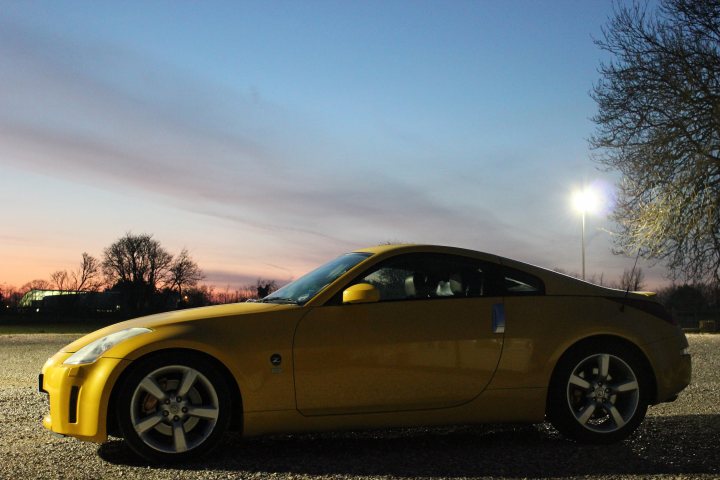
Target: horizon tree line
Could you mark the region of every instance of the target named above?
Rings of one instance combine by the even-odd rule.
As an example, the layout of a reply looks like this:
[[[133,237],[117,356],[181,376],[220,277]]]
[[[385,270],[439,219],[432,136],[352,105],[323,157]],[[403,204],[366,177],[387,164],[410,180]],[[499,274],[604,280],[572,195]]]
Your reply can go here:
[[[50,274],[49,280],[35,279],[17,288],[0,284],[0,303],[5,311],[18,306],[22,297],[31,290],[54,290],[71,293],[109,291],[121,293],[130,312],[136,314],[166,309],[170,296],[175,293],[177,307],[207,305],[217,303],[227,303],[265,296],[278,288],[277,281],[258,278],[255,284],[236,289],[231,294],[229,285],[224,292],[216,290],[215,286],[197,285],[206,277],[187,249],[183,248],[177,255],[172,255],[150,234],[133,234],[130,231],[103,250],[102,259],[83,251],[80,263],[74,270],[59,270]]]

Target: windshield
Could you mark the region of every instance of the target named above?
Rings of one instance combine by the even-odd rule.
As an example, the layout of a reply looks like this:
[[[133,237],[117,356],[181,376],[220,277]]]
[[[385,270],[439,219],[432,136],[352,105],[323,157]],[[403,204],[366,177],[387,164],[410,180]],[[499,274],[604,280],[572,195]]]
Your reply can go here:
[[[279,303],[304,304],[324,288],[356,265],[370,256],[370,253],[350,253],[341,256],[325,264],[274,292],[261,300],[262,302],[271,303]]]

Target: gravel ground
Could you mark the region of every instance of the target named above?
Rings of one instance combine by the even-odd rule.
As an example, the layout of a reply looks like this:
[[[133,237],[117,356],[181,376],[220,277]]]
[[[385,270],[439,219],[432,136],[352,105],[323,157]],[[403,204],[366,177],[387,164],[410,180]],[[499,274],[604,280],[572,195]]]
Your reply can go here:
[[[0,335],[0,470],[0,479],[60,478],[64,479],[129,478],[157,479],[196,478],[261,478],[282,479],[319,478],[469,478],[592,478],[605,479],[628,478],[720,478],[720,335],[689,335],[694,366],[693,381],[676,402],[652,407],[645,422],[630,440],[611,446],[584,446],[565,440],[550,425],[461,427],[430,429],[410,429],[334,434],[279,436],[248,439],[228,435],[225,445],[204,462],[172,469],[149,466],[136,459],[121,440],[113,439],[101,445],[54,437],[42,428],[40,422],[47,409],[46,399],[36,391],[37,374],[46,358],[78,336],[54,334]]]

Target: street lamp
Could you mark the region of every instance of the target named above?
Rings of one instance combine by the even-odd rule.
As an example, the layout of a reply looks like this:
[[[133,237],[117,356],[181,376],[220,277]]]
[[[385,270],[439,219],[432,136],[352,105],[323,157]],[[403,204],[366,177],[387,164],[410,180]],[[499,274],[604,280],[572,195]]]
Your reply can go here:
[[[591,188],[586,187],[581,190],[575,191],[572,197],[572,202],[575,209],[581,213],[582,217],[582,278],[584,281],[586,277],[585,260],[585,219],[586,213],[592,213],[598,210],[601,202],[598,193]]]

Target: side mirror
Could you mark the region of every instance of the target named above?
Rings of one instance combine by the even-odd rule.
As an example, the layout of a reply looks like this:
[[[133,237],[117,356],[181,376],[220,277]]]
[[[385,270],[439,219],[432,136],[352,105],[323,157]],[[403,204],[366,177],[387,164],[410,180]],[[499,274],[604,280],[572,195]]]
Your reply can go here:
[[[380,293],[376,287],[367,283],[362,283],[351,286],[343,291],[343,303],[346,304],[369,303],[374,303],[380,301]]]

